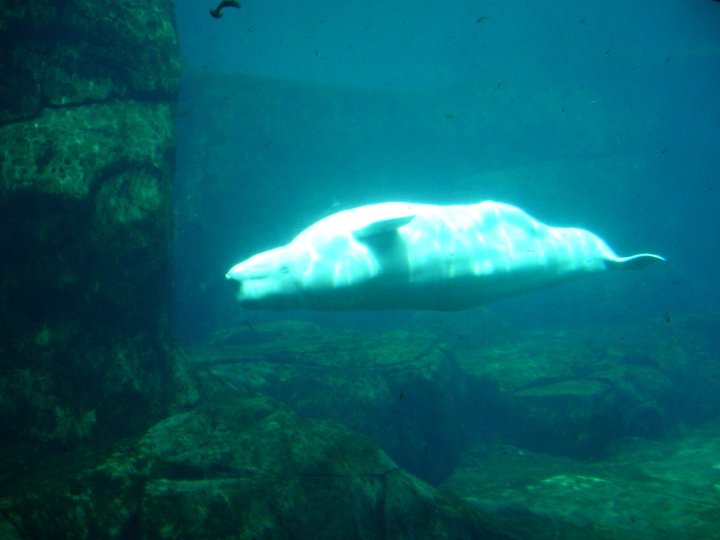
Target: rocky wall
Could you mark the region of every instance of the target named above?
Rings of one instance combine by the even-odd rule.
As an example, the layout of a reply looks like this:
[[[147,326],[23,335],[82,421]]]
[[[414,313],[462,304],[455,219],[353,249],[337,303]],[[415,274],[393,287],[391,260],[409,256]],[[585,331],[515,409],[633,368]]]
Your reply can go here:
[[[172,231],[171,183],[174,164],[174,116],[180,76],[180,63],[171,1],[70,0],[61,2],[0,0],[0,172],[0,437],[6,444],[40,442],[66,447],[93,438],[115,438],[141,428],[164,413],[182,390],[181,378],[169,346],[170,259]]]

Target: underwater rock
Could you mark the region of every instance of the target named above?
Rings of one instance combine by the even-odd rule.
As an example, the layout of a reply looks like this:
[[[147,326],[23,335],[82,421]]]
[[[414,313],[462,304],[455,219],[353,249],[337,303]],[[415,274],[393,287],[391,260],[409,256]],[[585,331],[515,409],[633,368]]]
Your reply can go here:
[[[716,422],[685,434],[677,440],[661,442],[630,438],[618,443],[606,460],[592,462],[573,460],[537,454],[511,446],[479,445],[467,451],[461,465],[441,488],[461,496],[489,514],[498,528],[514,538],[530,538],[541,540],[560,538],[581,538],[591,540],[628,539],[718,538],[717,525],[720,513],[717,491],[720,473],[717,457],[720,451],[720,427]]]
[[[467,342],[454,350],[461,371],[470,376],[493,383],[497,389],[503,422],[498,424],[496,436],[506,443],[531,450],[576,458],[600,458],[614,442],[630,435],[658,439],[676,433],[682,426],[697,425],[715,417],[720,409],[720,365],[710,359],[712,347],[690,321],[676,320],[671,328],[661,319],[634,324],[598,325],[552,331],[529,333],[495,346],[478,348]]]
[[[267,397],[227,393],[218,401],[208,401],[191,411],[167,417],[135,440],[129,440],[102,456],[79,454],[58,459],[49,471],[42,469],[23,482],[2,483],[0,524],[24,538],[185,538],[202,539],[247,538],[381,539],[386,538],[504,539],[484,520],[483,513],[462,500],[443,495],[400,469],[367,438],[351,433],[338,425],[301,418]]]
[[[179,59],[171,2],[122,2],[75,0],[60,2],[5,2],[0,16],[0,79],[0,248],[4,263],[0,268],[0,366],[0,438],[7,444],[33,441],[66,448],[94,438],[113,439],[142,428],[165,414],[173,404],[191,398],[193,393],[184,378],[182,363],[172,350],[169,334],[172,216],[170,187],[174,166],[174,111],[179,82]]]
[[[60,106],[120,98],[159,101],[174,101],[179,84],[180,66],[172,5],[169,0],[149,3],[133,0],[124,2],[72,0],[59,3],[48,0],[35,0],[31,2],[4,2],[0,20],[0,45],[4,53],[0,57],[0,72],[3,82],[0,88],[0,123],[33,117],[46,105]]]
[[[670,328],[662,319],[645,323],[587,327],[541,332],[520,332],[492,324],[491,319],[465,317],[467,324],[455,328],[433,324],[434,319],[425,313],[422,325],[411,331],[361,332],[292,321],[232,329],[216,334],[214,342],[189,350],[191,360],[210,369],[214,374],[240,388],[273,396],[304,416],[332,420],[373,438],[399,465],[432,484],[441,482],[453,471],[464,448],[479,441],[494,440],[529,450],[574,458],[599,459],[619,440],[629,436],[663,439],[684,427],[712,419],[720,408],[720,365],[711,358],[713,347],[687,323],[679,319]],[[477,328],[492,329],[492,340]]]
[[[464,374],[438,337],[429,332],[385,332],[376,334],[337,329],[329,330],[309,323],[287,322],[244,328],[217,335],[215,343],[190,350],[192,360],[210,369],[215,375],[239,388],[269,395],[287,404],[303,416],[330,419],[371,437],[403,468],[431,483],[440,482],[450,474],[469,433],[468,426],[478,424],[477,417],[486,408],[491,409],[495,393],[493,389]]]

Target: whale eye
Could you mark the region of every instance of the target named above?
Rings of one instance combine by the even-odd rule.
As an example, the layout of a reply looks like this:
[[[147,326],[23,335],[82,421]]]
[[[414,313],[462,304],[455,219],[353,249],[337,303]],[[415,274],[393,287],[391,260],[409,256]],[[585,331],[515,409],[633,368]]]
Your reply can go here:
[[[283,274],[287,274],[289,273],[289,269],[288,265],[283,265],[279,267],[279,271]]]

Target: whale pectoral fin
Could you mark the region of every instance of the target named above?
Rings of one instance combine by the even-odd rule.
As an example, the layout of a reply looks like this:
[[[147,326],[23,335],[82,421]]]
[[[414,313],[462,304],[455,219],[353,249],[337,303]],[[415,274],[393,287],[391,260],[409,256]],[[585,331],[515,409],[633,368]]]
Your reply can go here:
[[[638,254],[633,256],[623,257],[618,257],[611,259],[607,259],[608,267],[612,269],[621,269],[636,270],[644,268],[649,265],[659,261],[665,261],[665,259],[661,256],[653,254]]]
[[[363,241],[373,237],[375,237],[389,233],[394,233],[398,228],[407,224],[414,219],[415,214],[408,214],[408,215],[375,221],[357,230],[353,231],[353,236],[359,241]]]

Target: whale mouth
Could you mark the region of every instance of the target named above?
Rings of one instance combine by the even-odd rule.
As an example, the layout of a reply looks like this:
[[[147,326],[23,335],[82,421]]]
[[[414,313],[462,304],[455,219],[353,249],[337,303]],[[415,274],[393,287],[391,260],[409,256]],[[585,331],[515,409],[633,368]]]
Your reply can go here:
[[[225,278],[229,280],[234,280],[239,282],[247,278],[246,273],[241,267],[240,269],[238,264],[229,270],[225,275]]]

